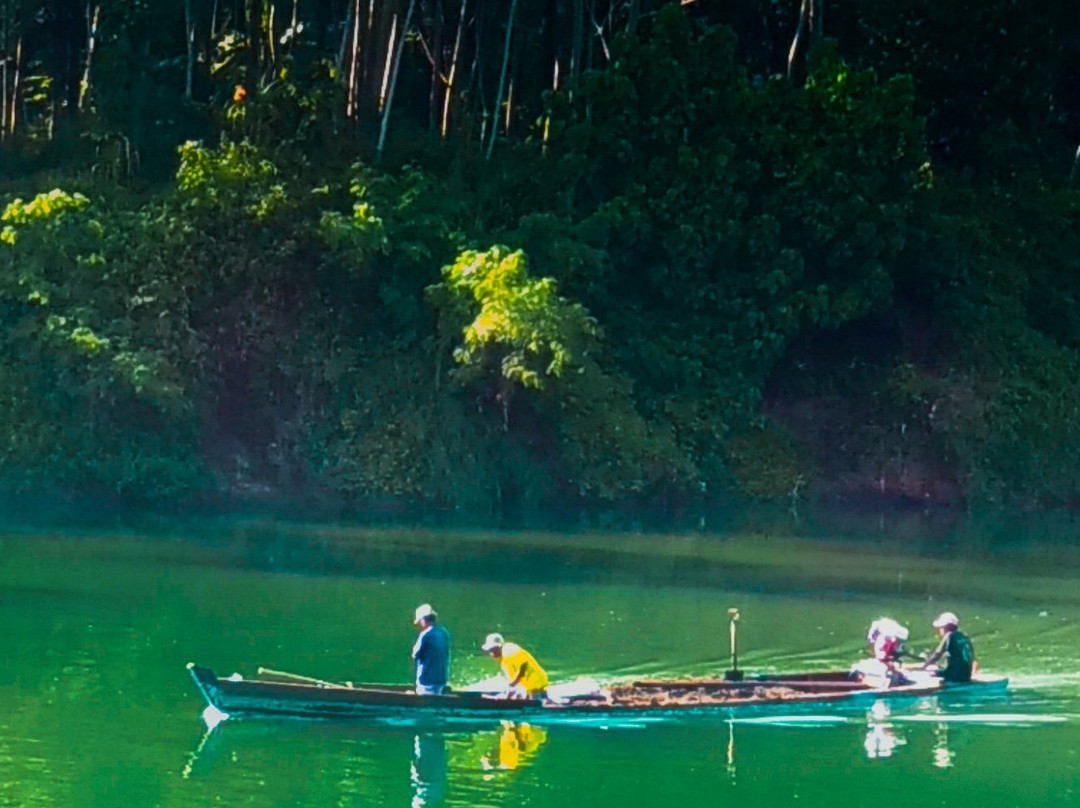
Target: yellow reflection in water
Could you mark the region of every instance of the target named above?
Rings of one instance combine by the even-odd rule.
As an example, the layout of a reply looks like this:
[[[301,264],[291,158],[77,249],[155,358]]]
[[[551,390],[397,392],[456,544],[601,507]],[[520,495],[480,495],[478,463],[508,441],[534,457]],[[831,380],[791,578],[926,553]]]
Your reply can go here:
[[[547,740],[547,732],[544,728],[528,724],[504,721],[497,738],[497,745],[486,755],[480,757],[480,764],[486,771],[497,770],[515,770],[527,763]]]

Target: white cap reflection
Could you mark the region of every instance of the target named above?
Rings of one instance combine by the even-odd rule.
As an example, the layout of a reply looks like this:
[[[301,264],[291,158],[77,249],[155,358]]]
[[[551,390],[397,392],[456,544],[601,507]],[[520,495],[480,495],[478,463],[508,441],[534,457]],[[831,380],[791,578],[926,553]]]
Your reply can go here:
[[[891,757],[896,747],[904,745],[907,741],[896,736],[890,725],[869,725],[864,745],[868,758],[873,759]]]
[[[951,751],[948,746],[948,727],[944,724],[939,724],[935,729],[935,742],[933,753],[932,764],[937,768],[945,769],[954,766],[955,752]]]
[[[869,759],[879,759],[888,758],[892,756],[897,747],[905,745],[907,740],[895,733],[893,724],[889,722],[890,711],[889,706],[884,700],[879,700],[873,704],[867,715],[868,727],[864,742],[864,748]]]

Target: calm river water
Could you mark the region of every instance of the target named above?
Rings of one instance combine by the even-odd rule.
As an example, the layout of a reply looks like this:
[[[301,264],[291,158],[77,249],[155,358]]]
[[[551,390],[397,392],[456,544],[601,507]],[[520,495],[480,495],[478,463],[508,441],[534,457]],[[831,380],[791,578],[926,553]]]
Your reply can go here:
[[[1080,804],[1080,534],[1073,540],[952,543],[782,539],[759,536],[624,536],[438,532],[232,522],[164,535],[0,532],[0,806],[397,806],[875,806],[899,804],[1029,808]],[[741,608],[741,668],[756,671],[844,668],[865,652],[865,626],[883,614],[909,624],[916,648],[932,646],[931,618],[946,608],[959,613],[986,670],[1011,676],[1009,694],[981,698],[949,696],[867,708],[672,720],[609,726],[483,724],[463,726],[232,719],[208,732],[185,664],[194,660],[224,674],[272,667],[333,680],[408,682],[415,605],[433,602],[455,640],[454,681],[468,684],[494,672],[477,647],[487,632],[500,631],[530,648],[555,678],[714,675],[728,668],[727,608]]]

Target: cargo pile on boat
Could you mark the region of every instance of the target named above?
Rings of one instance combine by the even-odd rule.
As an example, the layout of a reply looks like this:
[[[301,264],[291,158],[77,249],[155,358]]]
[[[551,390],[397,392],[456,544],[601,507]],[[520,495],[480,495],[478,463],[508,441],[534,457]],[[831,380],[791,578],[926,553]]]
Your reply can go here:
[[[734,702],[743,703],[756,701],[771,702],[785,701],[805,695],[790,687],[775,685],[764,685],[737,687],[718,687],[714,684],[703,683],[699,686],[692,686],[671,688],[658,685],[629,684],[612,686],[607,690],[608,702],[613,705],[635,708],[655,708],[722,705]]]

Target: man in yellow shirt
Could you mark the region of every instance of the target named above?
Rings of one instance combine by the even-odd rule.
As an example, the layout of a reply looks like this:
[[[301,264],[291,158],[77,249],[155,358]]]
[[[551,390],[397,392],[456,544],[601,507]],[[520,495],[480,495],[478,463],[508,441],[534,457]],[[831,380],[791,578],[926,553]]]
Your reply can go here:
[[[502,671],[508,682],[507,698],[528,698],[535,699],[544,697],[549,681],[547,674],[530,653],[517,644],[506,642],[501,634],[493,633],[486,637],[481,649],[499,662]]]

